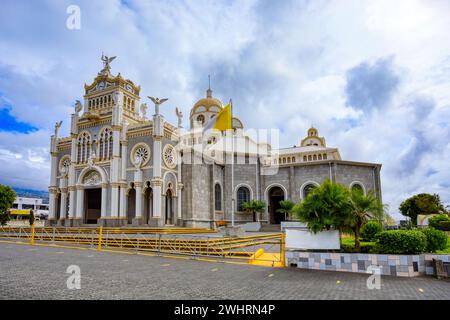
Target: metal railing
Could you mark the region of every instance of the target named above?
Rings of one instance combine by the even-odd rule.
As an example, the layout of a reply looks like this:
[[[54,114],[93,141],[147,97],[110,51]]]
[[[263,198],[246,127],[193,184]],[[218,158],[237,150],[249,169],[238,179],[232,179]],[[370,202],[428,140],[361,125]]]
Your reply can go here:
[[[219,259],[235,259],[253,262],[258,261],[284,265],[284,234],[277,233],[235,237],[222,237],[218,235],[202,234],[186,234],[186,230],[179,233],[163,232],[155,232],[151,233],[145,228],[143,233],[136,229],[131,230],[116,228],[64,228],[58,227],[48,228],[22,227],[6,227],[0,226],[0,239],[11,239],[23,242],[28,242],[33,245],[37,243],[68,244],[100,250],[111,249],[131,250],[137,252],[150,252],[158,255],[171,254],[189,256],[193,258],[200,257],[211,257]]]

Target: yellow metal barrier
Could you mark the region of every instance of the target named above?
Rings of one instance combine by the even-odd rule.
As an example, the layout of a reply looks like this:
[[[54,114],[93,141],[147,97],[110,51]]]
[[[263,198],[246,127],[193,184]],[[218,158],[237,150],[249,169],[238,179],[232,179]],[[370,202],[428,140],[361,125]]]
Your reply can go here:
[[[0,227],[0,239],[8,238],[27,239],[33,244],[37,241],[73,244],[83,247],[87,246],[98,251],[109,248],[119,248],[128,250],[152,252],[158,254],[171,254],[184,255],[196,257],[205,256],[227,259],[234,259],[252,261],[257,265],[278,266],[284,266],[284,235],[279,233],[256,235],[240,237],[223,237],[204,235],[167,234],[159,233],[146,233],[128,232],[120,233],[116,230],[102,227],[96,228],[37,228],[33,225],[29,228],[18,227],[14,228],[8,227]]]
[[[102,250],[102,240],[103,230],[103,226],[100,226],[99,231],[98,243],[98,247],[97,250],[100,251]]]
[[[35,227],[34,222],[31,227],[31,245],[34,245],[35,243]]]

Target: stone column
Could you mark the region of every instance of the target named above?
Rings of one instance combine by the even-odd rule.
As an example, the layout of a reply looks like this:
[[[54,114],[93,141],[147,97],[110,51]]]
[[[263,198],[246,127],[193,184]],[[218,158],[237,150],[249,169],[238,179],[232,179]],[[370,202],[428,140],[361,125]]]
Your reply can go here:
[[[161,136],[154,133],[153,152],[153,177],[152,181],[153,197],[153,215],[150,220],[150,224],[155,226],[159,226],[163,225],[163,221],[161,219],[162,203],[162,171],[161,167],[162,151],[162,145]],[[160,117],[154,116],[154,121],[159,121],[160,125],[158,130],[162,130],[162,120]]]
[[[77,125],[78,121],[78,114],[72,114],[71,129],[71,162],[69,167],[68,178],[69,203],[69,210],[68,215],[69,219],[65,221],[65,225],[68,226],[72,225],[72,220],[76,218],[76,187],[75,164],[77,161],[77,141],[78,129]]]
[[[127,186],[127,174],[126,172],[128,156],[128,150],[127,132],[128,124],[125,120],[122,125],[121,140],[121,146],[120,169],[120,183],[119,206],[119,219],[120,217],[119,225],[127,225],[127,217],[126,204],[127,198],[126,194]]]
[[[75,208],[76,210],[75,197],[76,187],[74,186],[70,186],[68,187],[69,195],[69,214],[68,212],[69,219],[71,219],[75,218]]]
[[[103,219],[107,217],[107,185],[106,183],[102,183],[101,186],[101,219]],[[111,201],[114,203],[114,200],[113,197]],[[115,198],[117,204],[117,197],[116,199]],[[117,188],[116,189],[117,191]]]
[[[126,192],[127,184],[125,183],[123,184],[121,184],[120,191],[120,211],[119,215],[121,219],[125,219],[127,218],[126,205]]]
[[[65,219],[67,215],[67,188],[62,188],[61,191],[61,202],[60,209],[61,207],[60,214],[60,220],[65,220]]]
[[[139,225],[143,224],[142,213],[142,172],[141,168],[136,168],[136,170],[134,174],[135,195],[135,217],[132,222],[133,225]]]
[[[119,218],[119,204],[118,199],[119,195],[118,186],[119,180],[122,175],[122,170],[120,164],[121,157],[120,156],[120,131],[121,127],[118,125],[113,125],[112,129],[113,131],[113,157],[111,161],[111,218]]]
[[[56,217],[56,201],[55,201],[57,189],[53,187],[50,187],[49,190],[49,216],[48,218],[49,224],[53,224]]]
[[[142,182],[135,182],[136,201],[135,210],[135,219],[137,223],[135,224],[142,224]],[[134,225],[134,220],[133,223]]]
[[[77,192],[76,199],[77,204],[76,207],[76,217],[72,222],[72,226],[77,226],[81,225],[83,221],[84,205],[84,190],[83,186],[76,185]]]

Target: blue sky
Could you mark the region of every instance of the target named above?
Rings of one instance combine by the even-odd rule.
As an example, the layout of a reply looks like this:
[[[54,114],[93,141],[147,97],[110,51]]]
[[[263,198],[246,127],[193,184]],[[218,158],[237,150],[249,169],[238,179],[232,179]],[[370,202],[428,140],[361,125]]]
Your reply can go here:
[[[449,1],[398,0],[282,1],[140,1],[136,0],[80,1],[22,1],[2,0],[0,15],[0,182],[20,187],[46,189],[49,178],[49,137],[56,121],[63,120],[62,135],[68,135],[70,114],[75,100],[83,98],[83,84],[91,82],[101,67],[100,52],[119,57],[112,63],[112,73],[120,72],[142,86],[141,96],[166,96],[171,100],[163,106],[163,113],[169,121],[175,122],[174,108],[178,107],[187,115],[194,102],[204,96],[210,73],[215,96],[225,101],[232,97],[235,112],[248,128],[281,128],[281,147],[297,145],[310,125],[314,124],[330,146],[339,148],[343,159],[382,163],[383,200],[389,204],[396,218],[398,205],[405,198],[417,192],[439,193],[444,201],[450,205],[450,169],[450,38]],[[67,6],[77,4],[81,10],[81,30],[66,29]]]

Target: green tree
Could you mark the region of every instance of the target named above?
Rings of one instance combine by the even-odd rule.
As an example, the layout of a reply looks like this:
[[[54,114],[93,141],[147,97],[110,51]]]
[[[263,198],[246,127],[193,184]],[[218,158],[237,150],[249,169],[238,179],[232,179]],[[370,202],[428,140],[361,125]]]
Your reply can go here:
[[[253,215],[253,221],[256,222],[256,215],[257,213],[261,213],[265,210],[266,204],[264,201],[258,200],[252,200],[248,202],[244,202],[242,205],[243,210],[246,212],[252,213]]]
[[[413,225],[417,227],[417,216],[420,214],[436,214],[445,213],[445,209],[440,199],[439,195],[435,194],[431,195],[432,194],[422,193],[413,196],[407,199],[401,203],[399,209],[402,215],[406,216],[410,218]]]
[[[5,225],[9,220],[9,216],[8,211],[11,207],[16,197],[16,193],[15,192],[11,187],[3,185],[0,185],[0,223],[1,225]]]
[[[288,200],[283,200],[279,202],[280,208],[277,209],[276,212],[281,213],[285,215],[285,219],[286,221],[286,217],[290,217],[290,215],[292,212],[292,210],[295,205],[292,201]]]
[[[353,231],[355,239],[355,248],[357,252],[360,252],[361,247],[360,242],[361,229],[368,221],[372,219],[377,221],[381,224],[384,219],[384,214],[385,210],[383,205],[375,195],[373,191],[369,191],[366,196],[362,191],[357,189],[353,189],[350,194],[351,209],[349,217],[350,223],[346,223],[342,226],[345,228],[349,228]]]
[[[31,209],[29,214],[28,217],[29,223],[31,227],[34,223],[35,219],[34,214],[34,210]]]
[[[349,219],[352,209],[350,199],[350,190],[343,185],[327,180],[318,187],[313,189],[303,201],[296,205],[292,210],[296,217],[302,222],[306,223],[308,229],[315,233],[333,228],[340,230],[342,230],[344,225],[350,225],[353,221]]]

